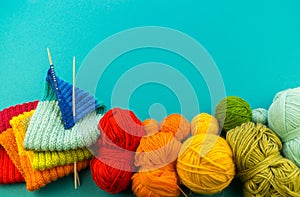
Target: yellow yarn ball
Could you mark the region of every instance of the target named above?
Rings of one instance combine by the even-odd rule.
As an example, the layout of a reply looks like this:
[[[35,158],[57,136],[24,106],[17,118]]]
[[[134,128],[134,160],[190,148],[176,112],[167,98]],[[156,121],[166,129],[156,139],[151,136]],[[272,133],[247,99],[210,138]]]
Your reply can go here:
[[[235,167],[233,159],[233,155],[232,151],[230,147],[224,139],[216,135],[208,134],[198,134],[191,137],[183,143],[179,155],[177,162],[177,171],[181,181],[187,187],[194,192],[201,194],[211,195],[219,192],[226,188],[231,182],[235,175]]]
[[[214,117],[206,113],[202,113],[197,115],[192,119],[191,126],[191,133],[192,135],[201,134],[216,134],[216,136],[219,132],[219,125],[218,120]]]

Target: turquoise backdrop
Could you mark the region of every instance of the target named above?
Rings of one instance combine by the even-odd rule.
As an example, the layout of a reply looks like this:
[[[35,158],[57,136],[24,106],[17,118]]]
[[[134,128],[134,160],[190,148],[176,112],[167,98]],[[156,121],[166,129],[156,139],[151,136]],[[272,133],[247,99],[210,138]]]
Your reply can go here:
[[[285,89],[299,86],[300,82],[300,11],[300,1],[296,0],[282,1],[278,0],[252,1],[247,2],[235,0],[231,1],[151,0],[86,0],[82,1],[40,0],[1,0],[0,7],[0,110],[19,103],[40,99],[43,95],[44,83],[48,62],[46,51],[46,47],[50,47],[57,74],[62,78],[70,82],[72,78],[72,56],[76,56],[78,69],[90,51],[100,42],[111,35],[130,28],[146,26],[160,26],[175,29],[192,37],[204,46],[214,60],[222,76],[227,95],[237,95],[247,100],[253,108],[262,107],[268,108],[276,92]],[[118,77],[128,69],[144,62],[159,62],[170,65],[179,70],[191,83],[198,97],[199,105],[199,111],[211,113],[214,104],[210,100],[210,93],[204,80],[193,72],[188,63],[177,55],[164,51],[144,48],[121,56],[112,63],[99,82],[96,95],[107,104],[108,108],[112,107],[111,98],[112,89]],[[150,116],[161,120],[165,114],[180,112],[180,104],[175,92],[165,86],[155,83],[149,83],[142,86],[135,90],[129,100],[128,107],[133,110],[142,120]],[[5,185],[0,185],[0,196],[82,196],[86,195],[101,196],[111,196],[98,188],[92,180],[89,170],[84,170],[80,175],[82,186],[74,190],[72,176],[66,177],[48,185],[39,191],[29,192],[25,189],[25,184]],[[226,190],[215,196],[242,196],[241,183],[236,179]],[[196,115],[187,111],[184,115],[190,120]],[[129,190],[115,196],[132,196]]]

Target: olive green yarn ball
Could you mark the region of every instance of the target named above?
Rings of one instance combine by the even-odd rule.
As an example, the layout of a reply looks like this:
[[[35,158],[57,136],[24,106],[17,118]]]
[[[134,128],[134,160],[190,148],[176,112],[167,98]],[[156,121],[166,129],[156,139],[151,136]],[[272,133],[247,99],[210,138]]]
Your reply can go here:
[[[250,106],[246,101],[239,97],[235,96],[228,96],[220,101],[216,107],[215,112],[215,116],[218,120],[223,131],[227,132],[228,131],[246,122],[248,122],[252,120],[252,111]]]

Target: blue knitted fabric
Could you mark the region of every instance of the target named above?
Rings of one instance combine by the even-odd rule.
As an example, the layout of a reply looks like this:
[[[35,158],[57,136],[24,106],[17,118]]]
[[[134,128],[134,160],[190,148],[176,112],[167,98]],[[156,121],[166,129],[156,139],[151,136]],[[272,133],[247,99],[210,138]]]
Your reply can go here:
[[[99,104],[90,94],[78,88],[75,88],[76,115],[74,120],[73,114],[72,103],[72,85],[68,83],[56,76],[53,65],[51,66],[47,73],[46,81],[50,84],[50,86],[55,94],[60,110],[62,114],[62,118],[63,124],[65,129],[69,129],[73,127],[78,121],[91,112],[97,109],[99,113],[104,113],[104,107],[103,103]]]
[[[72,106],[72,86],[66,82],[56,77],[53,67],[52,65],[47,74],[44,96],[42,100],[39,103],[31,119],[25,135],[24,144],[25,149],[28,149],[38,151],[61,151],[88,147],[97,141],[100,136],[100,133],[98,129],[98,123],[102,117],[106,106],[102,103],[96,102],[94,98],[80,89],[76,89],[76,116],[75,120],[73,119]],[[65,127],[71,125],[75,125],[68,129]]]

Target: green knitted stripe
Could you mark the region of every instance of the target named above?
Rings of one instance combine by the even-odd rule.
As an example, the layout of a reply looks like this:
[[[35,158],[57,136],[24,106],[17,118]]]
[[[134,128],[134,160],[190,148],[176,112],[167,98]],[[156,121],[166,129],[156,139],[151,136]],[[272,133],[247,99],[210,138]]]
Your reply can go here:
[[[65,151],[49,151],[41,152],[43,151],[38,152],[34,152],[34,156],[32,165],[33,169],[38,170],[43,170],[52,168],[57,166],[61,166],[72,163],[89,159],[93,157],[93,155],[87,150],[89,149],[83,148],[85,149],[80,149]]]
[[[71,129],[65,130],[62,121],[61,113],[57,101],[42,101],[39,102],[34,114],[32,117],[25,136],[24,145],[25,148],[37,151],[58,151],[75,149],[87,147],[95,143],[100,135],[98,128],[98,123],[102,116],[101,114],[97,114],[95,111],[90,113],[77,123]]]
[[[52,89],[50,83],[46,82],[45,85],[44,91],[44,95],[42,99],[42,101],[52,101],[57,99],[55,93]]]

